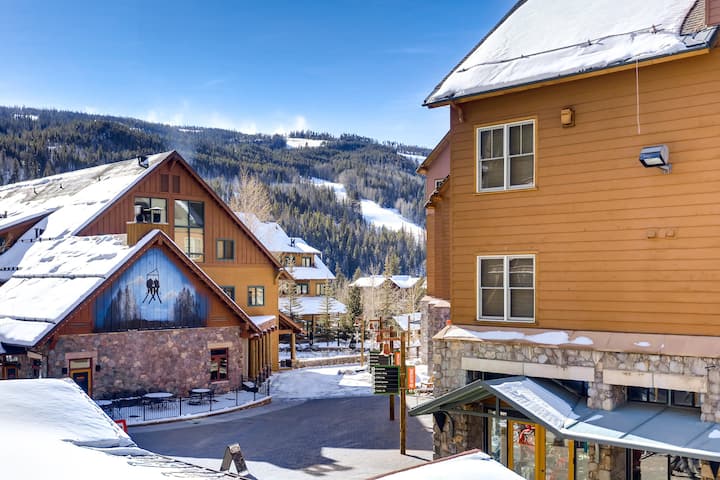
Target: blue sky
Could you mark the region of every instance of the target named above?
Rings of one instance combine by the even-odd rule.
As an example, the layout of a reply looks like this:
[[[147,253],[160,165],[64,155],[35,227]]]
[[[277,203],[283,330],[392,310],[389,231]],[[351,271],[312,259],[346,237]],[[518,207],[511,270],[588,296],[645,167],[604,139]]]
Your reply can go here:
[[[420,105],[432,89],[511,7],[513,0],[449,1],[226,1],[108,1],[0,0],[0,105],[56,108],[133,117],[178,125],[198,125],[266,133],[308,129],[336,134],[347,132],[376,138],[433,147],[448,129],[448,108],[430,110]]]

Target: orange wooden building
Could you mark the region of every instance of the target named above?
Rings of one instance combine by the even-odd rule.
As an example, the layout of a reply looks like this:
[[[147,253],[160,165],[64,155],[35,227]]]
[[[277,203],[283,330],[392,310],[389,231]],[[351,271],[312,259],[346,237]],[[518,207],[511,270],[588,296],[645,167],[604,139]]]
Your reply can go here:
[[[428,292],[436,298],[425,300],[425,323],[433,327],[446,317],[452,323],[437,333],[429,360],[434,366],[437,400],[414,413],[447,413],[452,421],[436,423],[435,450],[438,457],[479,446],[526,478],[677,478],[676,474],[704,476],[720,457],[720,444],[707,434],[720,426],[719,365],[720,303],[715,280],[718,275],[716,164],[720,142],[717,30],[712,15],[720,1],[660,1],[650,7],[638,2],[548,2],[519,0],[503,20],[441,81],[425,102],[430,108],[449,106],[450,131],[420,170],[432,182],[434,161],[448,151],[450,162],[448,179],[428,193]],[[531,436],[533,449],[524,448],[522,439]],[[611,411],[617,422],[603,422]]]
[[[0,203],[3,213],[0,223],[0,283],[22,274],[21,261],[33,245],[44,241],[121,234],[130,248],[151,232],[161,230],[185,255],[185,262],[200,270],[227,295],[242,319],[253,325],[244,330],[247,343],[237,364],[245,378],[278,369],[278,281],[285,274],[277,260],[238,219],[177,152],[169,152],[0,187]],[[92,314],[86,312],[83,320],[74,320],[60,330],[64,335],[87,334]],[[217,327],[237,324],[237,319],[232,320],[209,308],[203,326]],[[0,334],[0,343],[6,351],[17,351],[10,334]],[[17,355],[9,353],[4,359],[4,368],[10,368]],[[205,368],[212,363],[212,353],[207,351],[208,358],[196,359]],[[0,299],[7,290],[4,285],[0,290]],[[10,317],[13,312],[2,312]]]

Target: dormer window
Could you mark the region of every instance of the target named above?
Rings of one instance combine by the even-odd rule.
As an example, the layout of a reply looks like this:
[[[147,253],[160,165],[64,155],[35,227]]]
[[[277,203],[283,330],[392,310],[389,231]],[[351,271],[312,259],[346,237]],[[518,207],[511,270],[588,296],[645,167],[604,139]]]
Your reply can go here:
[[[477,128],[477,192],[509,190],[534,187],[535,140],[535,120],[525,121]]]

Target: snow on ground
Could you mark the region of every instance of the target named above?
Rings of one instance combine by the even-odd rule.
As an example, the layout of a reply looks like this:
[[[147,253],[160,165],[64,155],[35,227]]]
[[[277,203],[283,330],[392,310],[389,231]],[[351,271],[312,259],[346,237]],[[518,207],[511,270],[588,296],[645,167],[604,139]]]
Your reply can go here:
[[[361,199],[361,212],[366,221],[377,227],[384,227],[396,231],[404,230],[414,236],[419,240],[424,239],[425,234],[425,230],[421,227],[407,220],[395,209],[390,209],[382,207],[374,201],[365,199]],[[317,178],[311,178],[311,181],[314,185],[333,189],[339,202],[347,199],[347,193],[344,185]]]
[[[288,137],[287,136],[286,141],[287,148],[305,148],[303,147],[312,148],[316,148],[321,146],[325,144],[325,140],[300,138]]]
[[[271,377],[271,384],[270,391],[273,399],[303,399],[336,398],[355,396],[367,396],[372,395],[372,379],[369,372],[360,368],[359,364],[352,365],[341,365],[313,368],[305,368],[279,372]]]
[[[138,447],[75,383],[68,379],[21,379],[0,381],[0,396],[2,403],[0,410],[0,431],[8,440],[0,453],[0,477],[4,479],[19,479],[90,480],[101,478],[109,480],[163,480],[180,473],[183,478],[221,478],[220,474],[203,470],[165,457],[160,457]]]
[[[397,154],[404,157],[412,160],[418,164],[418,165],[422,163],[426,158],[426,156],[422,155],[413,154],[400,152],[397,152]]]

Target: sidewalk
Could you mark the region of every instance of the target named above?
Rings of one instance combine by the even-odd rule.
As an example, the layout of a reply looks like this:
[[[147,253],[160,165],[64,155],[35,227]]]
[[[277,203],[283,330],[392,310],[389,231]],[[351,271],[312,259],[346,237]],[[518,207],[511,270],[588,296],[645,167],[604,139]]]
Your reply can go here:
[[[113,400],[109,405],[104,401],[97,402],[104,412],[114,420],[125,420],[128,426],[135,426],[148,425],[203,417],[240,410],[266,404],[271,402],[272,396],[267,394],[272,378],[261,385],[257,393],[240,390],[217,394],[211,399],[207,398],[202,401],[198,401],[194,398],[182,398],[174,397],[161,401],[148,403],[143,397],[132,397]]]

